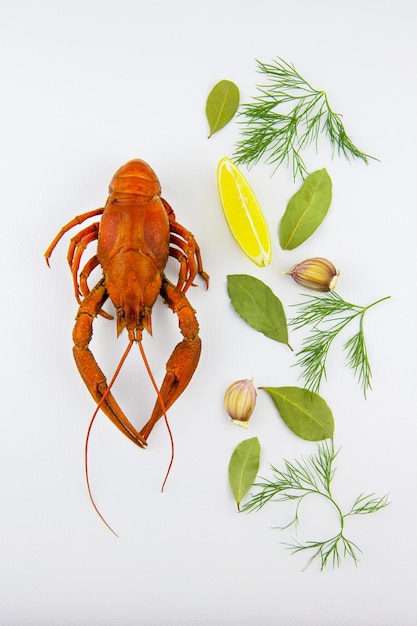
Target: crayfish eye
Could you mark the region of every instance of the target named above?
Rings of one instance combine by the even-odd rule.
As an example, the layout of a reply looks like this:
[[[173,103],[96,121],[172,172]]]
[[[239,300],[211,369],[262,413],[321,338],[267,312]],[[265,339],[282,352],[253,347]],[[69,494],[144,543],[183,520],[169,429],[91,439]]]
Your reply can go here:
[[[117,320],[117,336],[119,336],[123,329],[126,328],[127,323],[126,319],[126,315],[124,309],[120,308],[118,308],[117,310],[116,308]]]

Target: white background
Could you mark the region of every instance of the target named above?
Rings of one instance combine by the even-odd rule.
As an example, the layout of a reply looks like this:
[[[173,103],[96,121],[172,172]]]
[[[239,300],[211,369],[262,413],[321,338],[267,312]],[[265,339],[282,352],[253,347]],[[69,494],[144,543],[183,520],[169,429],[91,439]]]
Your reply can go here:
[[[411,0],[339,3],[328,0],[285,2],[280,0],[186,1],[72,0],[68,2],[3,0],[0,19],[1,99],[1,282],[0,589],[0,623],[7,625],[207,624],[224,625],[407,625],[416,623],[417,532],[415,244],[416,230],[416,48],[414,4]],[[121,537],[115,538],[101,522],[88,501],[83,471],[83,440],[94,405],[77,372],[71,354],[71,332],[77,307],[65,258],[68,238],[57,248],[48,271],[42,255],[53,236],[73,216],[103,205],[113,171],[135,156],[147,160],[159,175],[164,195],[175,209],[179,220],[197,235],[212,283],[207,293],[201,283],[188,292],[201,326],[204,354],[191,385],[169,413],[176,446],[176,459],[164,495],[159,490],[171,453],[164,423],[157,425],[144,452],[131,445],[101,414],[95,422],[90,447],[90,476],[97,505]],[[227,482],[227,466],[234,447],[246,437],[258,435],[262,448],[261,475],[270,476],[269,466],[313,453],[317,446],[299,439],[286,428],[262,390],[248,432],[231,424],[223,411],[223,391],[234,380],[253,376],[256,386],[298,385],[298,371],[291,351],[248,328],[232,310],[226,291],[226,274],[247,273],[262,279],[280,296],[289,317],[302,291],[278,271],[313,255],[327,256],[342,269],[338,292],[353,303],[366,304],[387,294],[393,297],[368,313],[366,329],[373,372],[373,390],[366,401],[343,359],[342,342],[331,350],[327,383],[320,389],[336,417],[335,446],[341,447],[334,484],[334,496],[346,510],[360,492],[390,495],[391,505],[379,513],[349,520],[345,534],[363,549],[358,567],[348,560],[338,569],[321,572],[315,564],[302,573],[306,556],[291,556],[282,544],[294,535],[272,528],[290,521],[292,507],[272,503],[259,513],[238,515]],[[271,168],[261,164],[245,172],[262,205],[273,238],[273,264],[259,269],[242,254],[230,235],[218,202],[215,173],[219,158],[232,155],[240,127],[235,121],[209,140],[204,104],[211,87],[223,77],[237,82],[244,103],[257,92],[256,58],[268,62],[278,55],[291,62],[316,87],[324,90],[358,146],[381,159],[368,165],[334,158],[323,141],[318,156],[308,155],[310,169],[327,167],[335,185],[331,211],[319,231],[298,250],[282,253],[276,234],[280,218],[297,186],[284,166],[273,177]],[[138,428],[147,420],[155,399],[137,350],[131,353],[114,393]],[[166,359],[180,337],[175,318],[160,302],[154,310],[154,336],[144,342],[156,376],[161,380]],[[127,342],[109,321],[97,320],[92,349],[110,377]],[[301,511],[300,538],[313,539],[333,526],[335,512],[318,505]],[[292,342],[298,350],[303,336],[293,333]]]

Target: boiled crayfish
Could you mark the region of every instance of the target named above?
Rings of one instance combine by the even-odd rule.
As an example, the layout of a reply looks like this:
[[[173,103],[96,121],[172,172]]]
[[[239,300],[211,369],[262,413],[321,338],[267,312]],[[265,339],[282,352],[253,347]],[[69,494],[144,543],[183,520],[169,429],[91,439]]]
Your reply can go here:
[[[190,232],[178,223],[171,207],[161,196],[160,183],[154,171],[143,160],[135,159],[122,166],[114,175],[109,186],[109,196],[104,207],[90,211],[74,218],[63,227],[45,252],[47,264],[55,247],[65,233],[90,218],[100,215],[102,219],[84,228],[71,239],[67,256],[72,275],[76,298],[79,304],[73,335],[73,354],[80,374],[96,403],[124,435],[141,448],[146,447],[148,437],[156,423],[186,388],[196,370],[201,350],[201,341],[198,335],[199,327],[194,311],[185,295],[197,275],[201,275],[208,288],[208,276],[203,269],[199,246]],[[117,321],[117,336],[126,328],[129,343],[124,359],[134,342],[138,343],[147,368],[150,373],[142,348],[142,329],[152,332],[151,318],[152,308],[160,294],[171,310],[178,315],[183,340],[175,347],[166,365],[166,374],[160,389],[150,418],[140,431],[133,426],[117,403],[103,374],[88,346],[92,337],[94,318],[100,315],[111,318],[102,308],[109,297],[115,308]],[[176,285],[169,281],[164,272],[170,255],[179,262],[179,277]],[[82,257],[86,247],[97,239],[97,250],[80,271]],[[103,275],[90,291],[87,281],[93,270],[100,265]]]

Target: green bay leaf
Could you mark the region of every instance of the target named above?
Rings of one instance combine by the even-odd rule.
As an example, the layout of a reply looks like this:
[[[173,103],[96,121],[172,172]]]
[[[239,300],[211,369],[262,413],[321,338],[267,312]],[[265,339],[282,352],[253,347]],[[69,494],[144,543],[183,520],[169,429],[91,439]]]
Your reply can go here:
[[[286,344],[291,348],[288,342],[288,331],[285,313],[281,302],[268,286],[258,279],[248,275],[243,274],[227,275],[228,291],[233,306],[236,311],[251,327],[276,341]]]
[[[333,415],[331,410],[323,398],[318,394],[306,389],[298,387],[260,387],[269,394],[282,419],[289,428],[298,436],[306,440],[313,441],[318,441],[333,437],[334,429],[334,422]]]
[[[212,89],[207,99],[206,106],[206,114],[210,129],[209,138],[216,132],[225,126],[234,116],[238,108],[240,96],[238,87],[232,82],[228,80],[221,80]]]
[[[325,168],[311,173],[305,180],[301,188],[293,195],[288,204],[279,226],[279,237],[281,248],[290,250],[296,248],[312,235],[322,222],[326,216],[331,203],[332,195],[332,181]]]
[[[257,436],[243,441],[236,447],[231,457],[228,468],[229,483],[239,511],[240,509],[240,503],[254,482],[259,468],[260,456],[260,445]]]

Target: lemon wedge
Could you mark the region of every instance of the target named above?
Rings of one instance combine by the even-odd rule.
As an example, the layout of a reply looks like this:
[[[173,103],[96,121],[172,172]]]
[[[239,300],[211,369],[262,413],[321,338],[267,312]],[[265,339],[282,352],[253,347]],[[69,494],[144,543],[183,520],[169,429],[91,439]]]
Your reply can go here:
[[[217,179],[220,201],[229,227],[234,237],[244,253],[258,266],[265,266],[271,263],[271,242],[268,227],[255,195],[241,171],[227,156],[219,160],[217,171]]]

